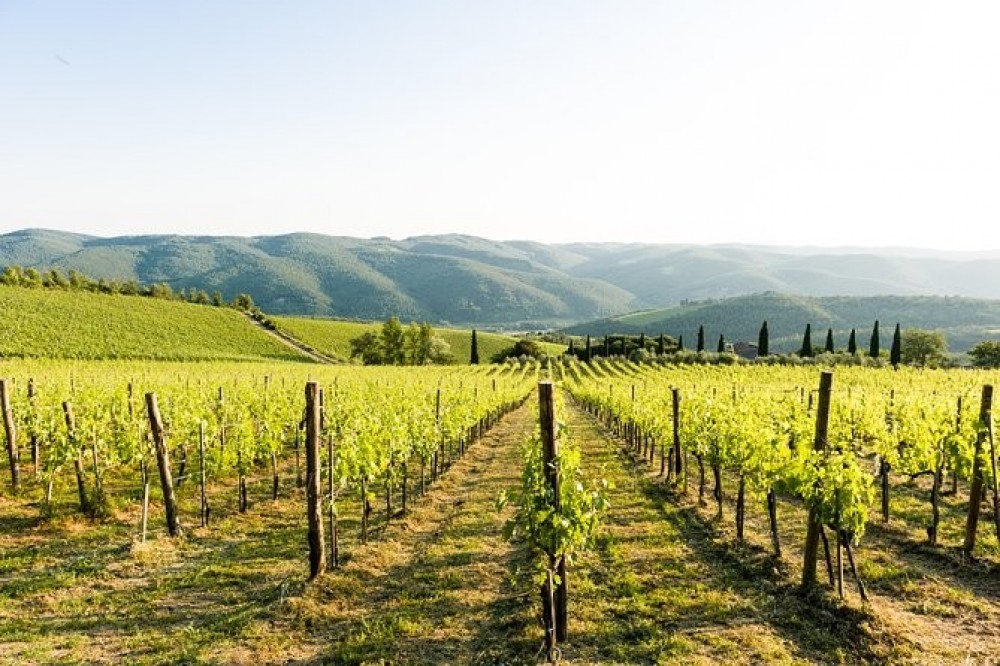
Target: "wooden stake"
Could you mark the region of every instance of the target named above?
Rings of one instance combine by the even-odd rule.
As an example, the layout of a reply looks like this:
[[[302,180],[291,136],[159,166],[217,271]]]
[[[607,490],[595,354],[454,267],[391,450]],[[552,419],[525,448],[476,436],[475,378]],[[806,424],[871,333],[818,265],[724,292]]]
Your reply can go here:
[[[33,468],[33,474],[36,478],[39,473],[39,468],[41,463],[40,456],[39,441],[36,433],[32,431],[29,435]],[[28,380],[28,390],[29,408],[33,415],[37,415],[36,386],[33,377]]]
[[[542,446],[544,475],[553,500],[553,508],[556,513],[561,511],[559,461],[559,443],[556,422],[554,384],[550,381],[541,381],[539,385],[539,409]],[[556,641],[566,641],[568,634],[568,600],[567,595],[568,585],[565,569],[565,561],[561,554],[551,553],[550,569],[556,566],[558,560],[560,583],[554,591]]]
[[[986,436],[985,427],[991,420],[993,385],[984,385],[982,391],[979,422],[984,426],[977,435],[975,447],[968,515],[963,549],[966,557],[971,557],[974,548],[978,521],[983,492],[983,473],[980,460],[984,442]]]
[[[308,533],[310,571],[309,580],[313,580],[325,571],[326,567],[322,518],[321,513],[321,481],[319,448],[320,444],[320,413],[319,390],[316,382],[308,382],[305,389],[306,407],[305,423],[306,427],[306,482]]]
[[[206,483],[207,477],[205,463],[205,441],[206,437],[205,428],[205,421],[199,422],[199,457],[200,479],[200,512],[201,526],[204,527],[209,524],[209,509],[206,492]]]
[[[20,487],[19,454],[16,438],[16,430],[11,407],[8,383],[7,379],[0,379],[0,407],[3,417],[11,475],[12,488],[17,491]]]
[[[804,548],[802,583],[802,587],[810,587],[816,584],[817,571],[818,543],[822,529],[818,509],[812,508],[809,513],[806,540]],[[819,402],[817,411],[814,444],[814,450],[825,450],[827,443],[831,395],[832,391],[833,373],[828,370],[821,373],[819,392]]]
[[[147,408],[155,449],[166,513],[166,519],[168,532],[171,537],[181,536],[182,532],[173,485],[163,423],[160,414],[155,393],[150,392],[145,394]]]

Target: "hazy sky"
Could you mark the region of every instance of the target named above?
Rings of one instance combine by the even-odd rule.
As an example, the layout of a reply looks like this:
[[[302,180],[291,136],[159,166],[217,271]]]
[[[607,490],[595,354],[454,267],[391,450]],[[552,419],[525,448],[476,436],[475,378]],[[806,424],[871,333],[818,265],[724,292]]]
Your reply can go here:
[[[160,233],[256,235],[306,231],[367,237],[457,232],[504,239],[914,246],[947,249],[1000,249],[1000,2],[674,0],[470,1],[90,1],[0,0],[0,231],[39,226],[97,234]]]

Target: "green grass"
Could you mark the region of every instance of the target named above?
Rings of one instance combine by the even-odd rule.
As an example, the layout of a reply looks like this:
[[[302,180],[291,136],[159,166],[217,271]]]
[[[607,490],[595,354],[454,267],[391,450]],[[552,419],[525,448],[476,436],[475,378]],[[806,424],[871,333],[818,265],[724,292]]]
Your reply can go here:
[[[279,329],[328,356],[345,359],[350,358],[350,340],[368,331],[377,332],[381,329],[381,323],[357,322],[310,318],[277,316],[272,318],[277,324]],[[456,363],[468,363],[471,355],[471,330],[443,328],[436,328],[435,333],[443,338],[450,346]],[[481,331],[477,331],[477,342],[481,363],[488,363],[497,354],[511,347],[517,340],[511,336]],[[565,352],[565,346],[543,342],[542,347],[547,353],[556,354]]]
[[[141,297],[0,286],[0,312],[4,313],[3,335],[0,339],[0,357],[90,359],[215,360],[304,360],[299,354],[248,322],[244,316],[234,310]]]

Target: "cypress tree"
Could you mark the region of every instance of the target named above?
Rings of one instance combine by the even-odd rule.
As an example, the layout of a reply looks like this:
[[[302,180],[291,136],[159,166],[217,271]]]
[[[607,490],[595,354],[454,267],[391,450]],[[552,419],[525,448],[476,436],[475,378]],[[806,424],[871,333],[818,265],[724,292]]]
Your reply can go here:
[[[848,345],[848,352],[852,355],[857,354],[856,333],[855,328],[852,328],[849,338]]]
[[[879,324],[877,319],[874,324],[873,333],[872,331],[870,342],[869,356],[872,358],[878,358],[880,353]]]
[[[893,340],[890,352],[890,362],[894,368],[897,368],[901,359],[901,337],[900,324],[897,322],[893,336]]]
[[[719,353],[723,353],[725,350],[724,335],[720,334],[717,351]]]
[[[604,357],[610,357],[610,336],[605,335],[604,340],[604,354],[603,352]]]
[[[811,340],[811,324],[807,324],[804,335],[802,346],[800,352],[800,356],[805,357],[813,357],[813,352]]]
[[[640,350],[645,349],[645,341],[646,343],[644,331],[640,333],[639,342],[639,348]]]
[[[699,328],[697,342],[697,351],[700,352],[704,351],[705,347],[705,337],[704,328],[702,324]]]
[[[825,345],[824,351],[827,353],[834,353],[834,344],[832,328],[828,328]]]
[[[769,334],[766,319],[763,323],[758,336],[758,356],[764,357],[769,355]]]
[[[591,338],[589,333],[586,338],[585,357],[584,361],[589,362],[591,359],[591,352],[592,354],[591,345]]]
[[[658,338],[657,347],[657,355],[663,355],[665,352],[665,344],[664,335],[665,334],[661,333]]]
[[[683,339],[683,335],[678,336],[678,344],[677,351],[683,351],[684,349]]]
[[[570,338],[569,346],[567,352],[570,356],[575,356],[575,350],[574,339]]]
[[[480,360],[479,356],[477,340],[477,334],[475,329],[472,330],[471,347],[471,354],[470,363],[475,365],[479,364]]]

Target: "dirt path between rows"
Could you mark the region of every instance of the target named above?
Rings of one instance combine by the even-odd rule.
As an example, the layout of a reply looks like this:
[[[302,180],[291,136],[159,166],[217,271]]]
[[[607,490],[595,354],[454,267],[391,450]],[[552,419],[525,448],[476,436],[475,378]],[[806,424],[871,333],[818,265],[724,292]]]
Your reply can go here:
[[[535,663],[533,657],[541,641],[541,630],[535,626],[531,601],[522,593],[524,576],[531,566],[522,552],[503,538],[502,527],[509,508],[502,514],[494,508],[500,491],[518,485],[520,470],[519,448],[535,429],[537,400],[531,400],[510,414],[465,453],[400,522],[368,544],[355,549],[346,565],[323,576],[298,603],[296,624],[309,626],[308,639],[317,652],[297,663],[495,664]]]
[[[596,550],[579,558],[571,574],[570,641],[562,648],[565,664],[621,663],[760,664],[893,663],[892,649],[884,645],[866,613],[840,605],[827,594],[806,598],[772,560],[760,551],[717,540],[712,522],[703,520],[688,500],[654,475],[652,467],[633,459],[596,421],[568,400],[564,417],[570,427],[570,436],[578,443],[587,473],[604,478],[615,486],[609,493],[611,508],[605,517]]]

